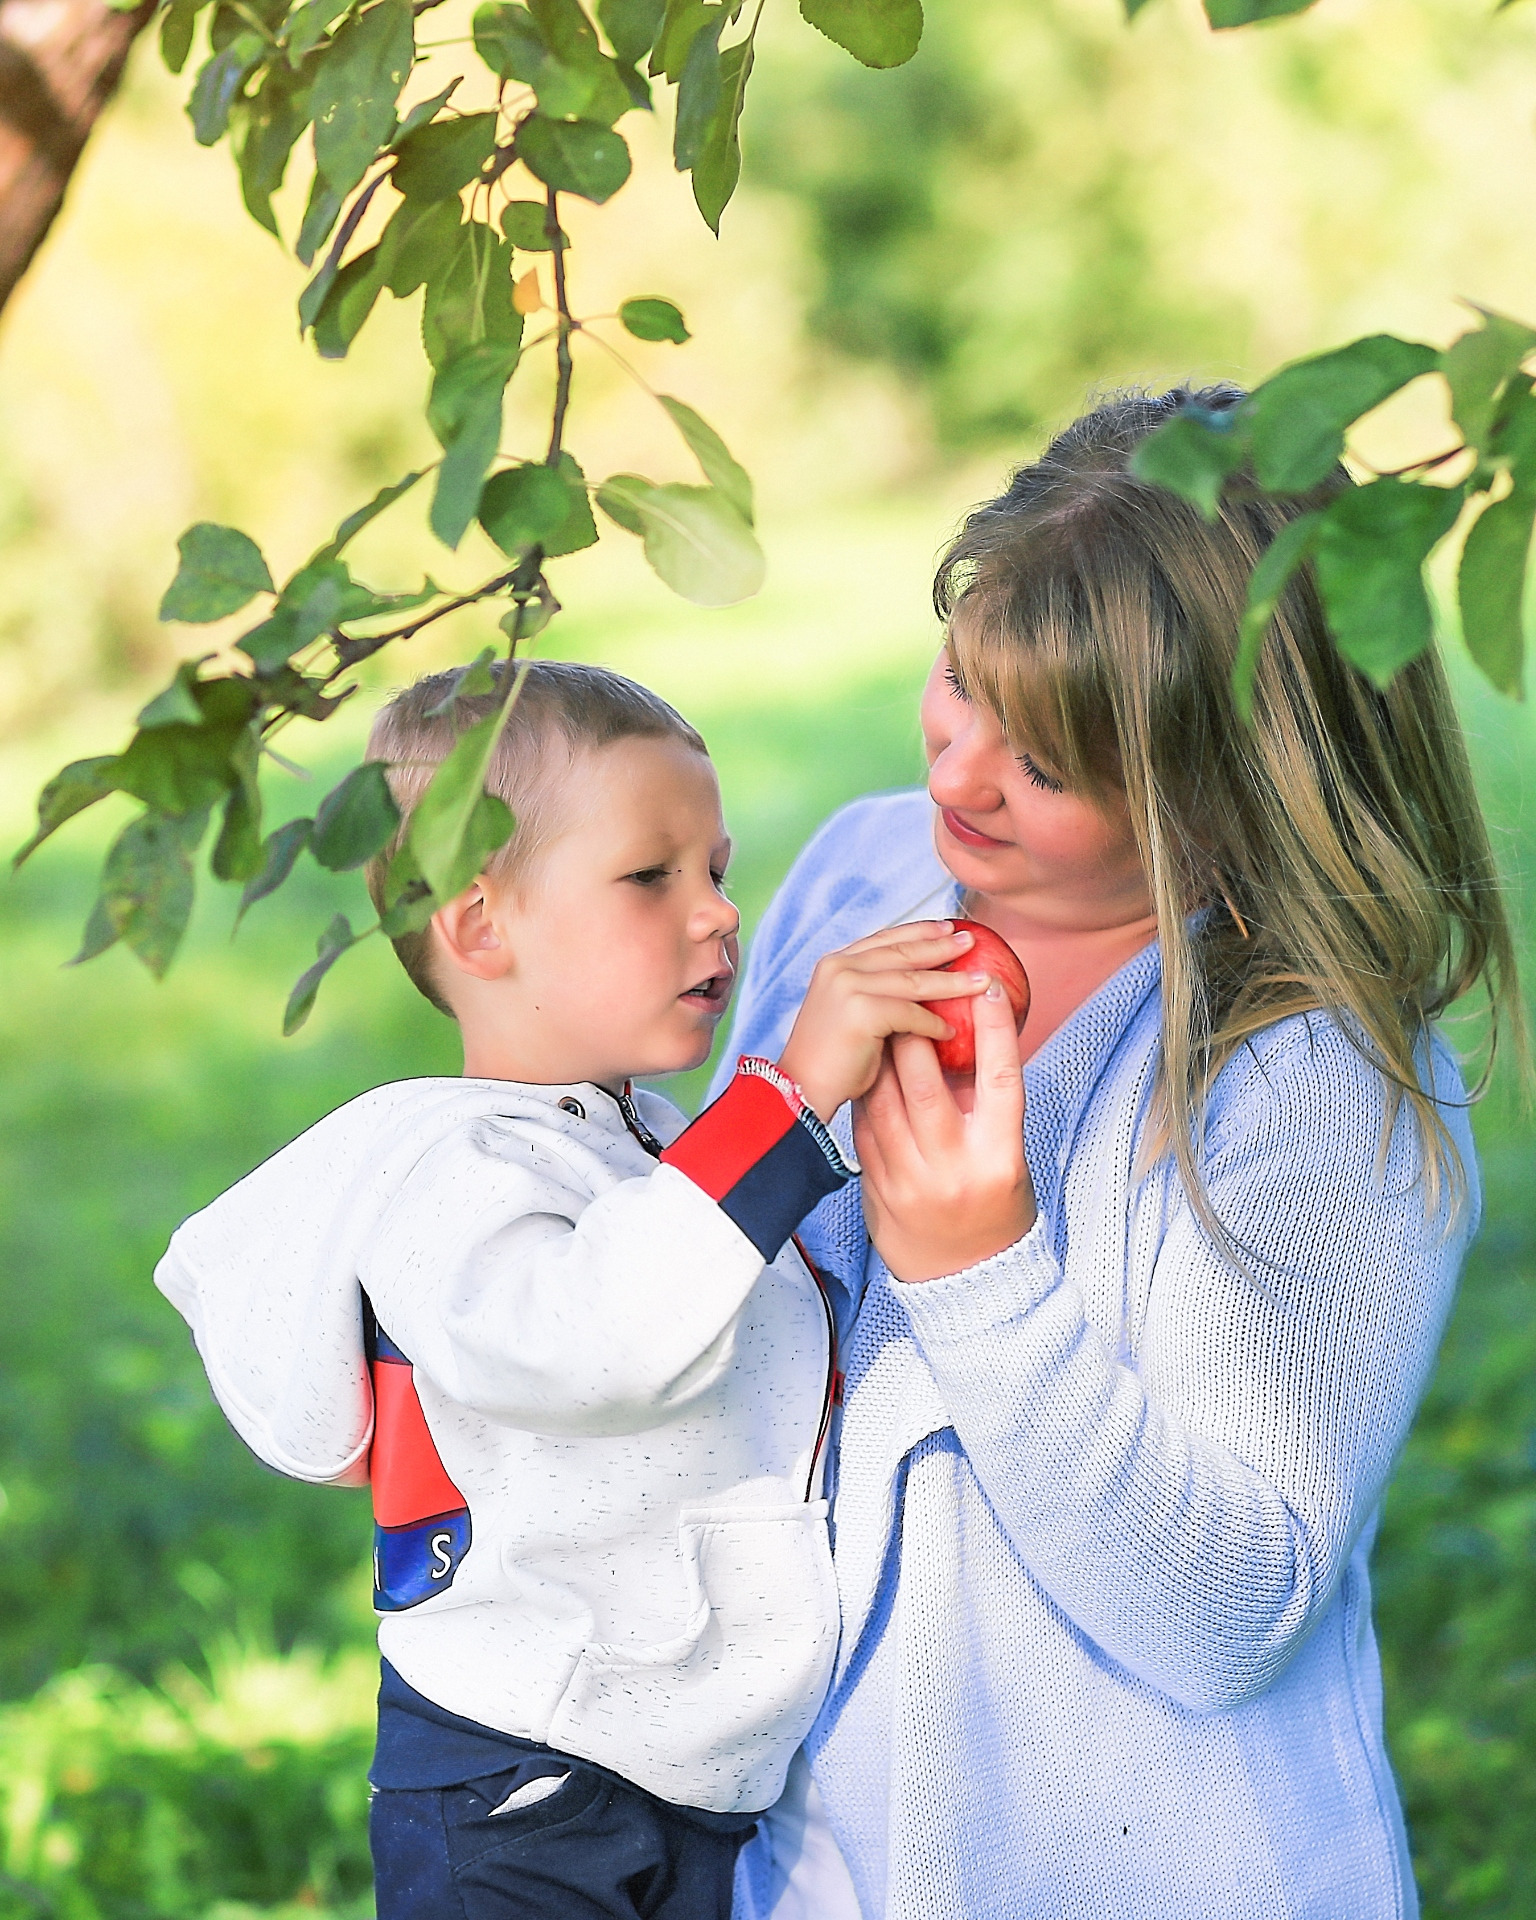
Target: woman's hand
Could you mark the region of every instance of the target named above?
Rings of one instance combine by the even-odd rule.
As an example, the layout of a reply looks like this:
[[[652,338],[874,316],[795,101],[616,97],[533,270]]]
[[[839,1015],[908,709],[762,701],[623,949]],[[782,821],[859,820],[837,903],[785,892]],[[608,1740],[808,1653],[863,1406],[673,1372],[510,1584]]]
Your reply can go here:
[[[974,1103],[963,1112],[928,1040],[904,1036],[893,1039],[874,1085],[855,1113],[855,1146],[863,1166],[864,1207],[871,1237],[895,1278],[912,1283],[959,1272],[1016,1243],[1035,1222],[1036,1204],[1023,1147],[1023,1081],[1010,1002],[995,980],[974,1003],[977,1060]]]
[[[809,1106],[827,1122],[841,1105],[866,1093],[875,1082],[888,1036],[922,1035],[933,1041],[948,1038],[954,1029],[920,1003],[978,995],[987,983],[985,973],[937,971],[962,957],[974,938],[945,921],[913,923],[886,929],[824,957],[815,968],[808,991],[778,1064],[799,1086]]]

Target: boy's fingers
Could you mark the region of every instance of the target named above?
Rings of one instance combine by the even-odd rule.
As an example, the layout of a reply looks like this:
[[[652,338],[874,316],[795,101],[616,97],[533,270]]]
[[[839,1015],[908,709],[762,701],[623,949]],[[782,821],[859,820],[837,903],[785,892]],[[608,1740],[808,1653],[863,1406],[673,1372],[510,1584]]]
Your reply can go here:
[[[839,950],[843,957],[855,957],[906,946],[924,946],[947,958],[964,952],[974,941],[969,933],[956,933],[949,921],[926,921],[905,924],[880,930]]]
[[[857,991],[866,996],[908,1001],[964,998],[983,992],[989,977],[982,973],[960,972],[936,972],[913,967],[856,975]]]

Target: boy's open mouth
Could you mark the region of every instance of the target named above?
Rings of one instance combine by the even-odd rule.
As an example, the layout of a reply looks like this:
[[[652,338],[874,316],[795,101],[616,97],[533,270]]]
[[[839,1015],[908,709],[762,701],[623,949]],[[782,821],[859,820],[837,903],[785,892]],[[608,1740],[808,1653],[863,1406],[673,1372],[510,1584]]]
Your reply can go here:
[[[714,974],[684,992],[680,997],[709,1007],[723,1007],[730,997],[734,977],[732,971],[724,970]]]

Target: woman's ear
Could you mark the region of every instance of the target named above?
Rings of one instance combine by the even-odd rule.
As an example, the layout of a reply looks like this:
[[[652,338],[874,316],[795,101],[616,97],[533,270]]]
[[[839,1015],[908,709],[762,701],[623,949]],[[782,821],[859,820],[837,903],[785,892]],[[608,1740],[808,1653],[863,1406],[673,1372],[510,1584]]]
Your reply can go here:
[[[504,977],[513,967],[513,957],[496,909],[495,901],[482,876],[436,912],[431,923],[438,948],[445,962],[461,973],[486,981]]]

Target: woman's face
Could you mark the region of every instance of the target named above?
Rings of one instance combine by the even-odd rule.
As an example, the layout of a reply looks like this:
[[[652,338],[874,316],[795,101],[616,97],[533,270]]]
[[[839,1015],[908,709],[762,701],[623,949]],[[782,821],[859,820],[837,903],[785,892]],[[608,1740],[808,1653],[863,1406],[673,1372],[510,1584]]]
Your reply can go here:
[[[1124,799],[1091,800],[1064,789],[1025,756],[1016,755],[991,711],[962,697],[942,651],[929,677],[920,709],[929,773],[929,792],[936,805],[935,844],[942,862],[964,887],[1042,929],[1066,932],[1108,929],[1148,919],[1154,911]]]

